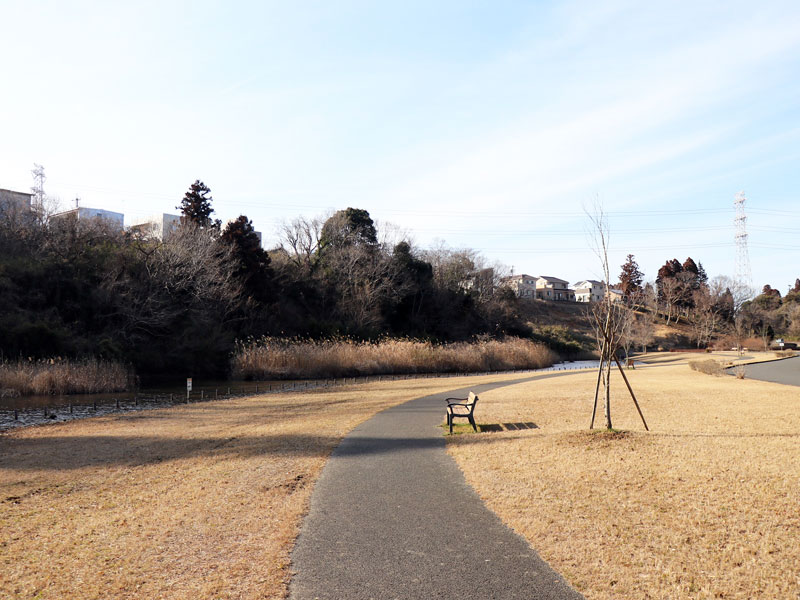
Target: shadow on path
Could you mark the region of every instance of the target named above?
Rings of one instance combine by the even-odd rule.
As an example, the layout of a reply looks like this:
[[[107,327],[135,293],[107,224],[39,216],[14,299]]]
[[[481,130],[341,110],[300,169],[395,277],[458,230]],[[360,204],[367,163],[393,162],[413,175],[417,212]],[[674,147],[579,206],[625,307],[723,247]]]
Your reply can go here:
[[[316,485],[308,514],[292,556],[294,577],[290,587],[290,600],[325,599],[388,599],[421,600],[470,597],[500,599],[576,599],[581,597],[530,548],[524,539],[512,532],[489,510],[465,481],[455,462],[446,454],[442,425],[446,397],[465,397],[470,388],[477,393],[534,379],[569,375],[565,372],[530,377],[447,392],[415,400],[382,412],[358,427],[335,450]],[[492,434],[474,437],[491,444]]]

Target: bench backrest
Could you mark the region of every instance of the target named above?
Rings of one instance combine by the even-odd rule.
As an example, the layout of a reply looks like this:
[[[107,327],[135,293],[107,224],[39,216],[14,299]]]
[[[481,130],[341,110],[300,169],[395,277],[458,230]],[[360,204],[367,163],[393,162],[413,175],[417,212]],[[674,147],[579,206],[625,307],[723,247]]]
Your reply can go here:
[[[470,405],[471,409],[471,411],[473,411],[475,405],[479,399],[477,395],[473,393],[475,392],[470,391],[468,395],[467,403],[466,404]]]

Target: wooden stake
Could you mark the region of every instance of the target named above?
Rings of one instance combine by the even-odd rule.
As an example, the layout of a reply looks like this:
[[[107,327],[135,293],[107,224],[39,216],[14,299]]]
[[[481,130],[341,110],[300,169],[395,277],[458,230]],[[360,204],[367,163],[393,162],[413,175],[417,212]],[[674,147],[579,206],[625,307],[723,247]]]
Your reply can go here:
[[[630,385],[623,369],[615,355],[614,359],[630,393],[639,414],[647,432],[649,429],[639,405],[631,386]]]

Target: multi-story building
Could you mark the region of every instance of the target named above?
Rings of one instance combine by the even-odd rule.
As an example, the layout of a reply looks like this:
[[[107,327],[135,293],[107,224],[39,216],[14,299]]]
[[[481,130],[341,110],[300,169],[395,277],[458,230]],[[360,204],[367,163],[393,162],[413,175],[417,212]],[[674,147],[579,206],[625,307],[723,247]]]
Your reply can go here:
[[[0,189],[0,215],[27,214],[31,213],[32,198],[32,194],[4,189]]]
[[[135,219],[133,223],[129,228],[132,233],[137,234],[145,238],[163,240],[176,230],[180,223],[181,216],[165,213],[161,213],[143,218]]]
[[[124,215],[117,212],[94,208],[84,207],[78,207],[73,209],[54,214],[51,219],[64,219],[73,218],[79,220],[84,220],[97,219],[112,226],[121,230],[124,226]]]

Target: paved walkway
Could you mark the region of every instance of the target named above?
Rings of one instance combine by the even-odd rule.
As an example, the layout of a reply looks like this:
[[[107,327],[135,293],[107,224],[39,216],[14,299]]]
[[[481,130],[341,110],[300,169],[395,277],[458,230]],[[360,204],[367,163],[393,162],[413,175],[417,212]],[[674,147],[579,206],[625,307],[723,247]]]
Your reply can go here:
[[[445,441],[439,424],[443,421],[445,396],[465,397],[468,388],[417,399],[382,412],[353,430],[333,453],[314,489],[310,509],[292,556],[294,576],[290,586],[290,600],[373,600],[490,599],[575,599],[582,598],[528,546],[523,539],[505,526],[485,505],[465,481],[455,462],[445,452]],[[476,393],[532,379],[528,377],[516,381],[472,387]],[[561,373],[536,376],[540,378],[568,375]]]
[[[750,379],[754,379],[791,385],[800,386],[800,357],[796,357],[780,360],[750,364],[745,367],[745,376]],[[731,373],[734,371],[730,370],[727,372]]]

